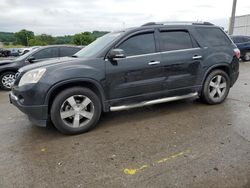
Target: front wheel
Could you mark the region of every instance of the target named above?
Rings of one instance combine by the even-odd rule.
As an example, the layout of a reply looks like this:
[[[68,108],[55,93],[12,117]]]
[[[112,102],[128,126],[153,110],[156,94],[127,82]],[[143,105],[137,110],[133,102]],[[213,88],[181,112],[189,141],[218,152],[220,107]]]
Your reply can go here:
[[[87,132],[95,127],[100,117],[102,109],[100,100],[98,96],[92,91],[86,88],[74,87],[75,88],[70,88],[63,91],[57,96],[53,102],[51,109],[51,119],[57,129],[64,134],[77,134]]]
[[[5,90],[11,90],[12,87],[15,81],[15,72],[7,72],[3,73],[0,77],[0,87]]]
[[[230,79],[227,73],[222,70],[214,70],[208,75],[204,83],[203,88],[201,93],[201,97],[203,100],[204,101],[209,104],[218,104],[224,102],[224,101],[227,97],[230,89]]]

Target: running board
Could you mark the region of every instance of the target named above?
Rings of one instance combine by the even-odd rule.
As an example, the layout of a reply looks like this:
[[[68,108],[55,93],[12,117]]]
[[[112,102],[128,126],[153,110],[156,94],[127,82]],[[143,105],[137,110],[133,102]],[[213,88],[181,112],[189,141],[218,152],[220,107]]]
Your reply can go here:
[[[186,95],[171,97],[170,97],[159,99],[148,101],[146,101],[139,103],[129,105],[117,106],[110,107],[110,111],[118,111],[134,108],[146,106],[156,104],[168,102],[173,101],[185,99],[197,96],[198,95],[197,91],[196,93],[193,93]]]

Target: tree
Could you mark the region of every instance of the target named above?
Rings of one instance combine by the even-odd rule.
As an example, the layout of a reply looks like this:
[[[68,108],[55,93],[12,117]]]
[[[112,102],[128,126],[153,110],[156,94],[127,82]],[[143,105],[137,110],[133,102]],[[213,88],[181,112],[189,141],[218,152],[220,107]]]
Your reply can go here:
[[[98,38],[110,32],[104,31],[93,31],[92,34],[95,38]]]
[[[37,38],[37,37],[34,38],[29,40],[29,45],[32,46],[44,46],[48,44],[46,43],[45,42],[38,39]]]
[[[83,32],[85,33],[75,34],[73,38],[73,43],[77,45],[87,45],[94,41],[96,38],[89,32]]]
[[[72,44],[73,42],[73,36],[69,35],[64,35],[66,36],[58,36],[54,37],[55,41],[54,44]]]
[[[17,42],[17,43],[22,45],[26,46],[30,45],[28,43],[29,40],[34,38],[34,33],[31,31],[29,31],[24,29],[14,34],[15,38],[16,36]]]
[[[41,35],[36,36],[37,39],[40,40],[49,45],[54,44],[55,40],[54,37],[50,36],[52,35],[43,34]]]
[[[29,45],[33,46],[37,46],[50,45],[55,43],[55,38],[50,35],[44,34],[40,35],[38,35],[33,38],[29,40]]]

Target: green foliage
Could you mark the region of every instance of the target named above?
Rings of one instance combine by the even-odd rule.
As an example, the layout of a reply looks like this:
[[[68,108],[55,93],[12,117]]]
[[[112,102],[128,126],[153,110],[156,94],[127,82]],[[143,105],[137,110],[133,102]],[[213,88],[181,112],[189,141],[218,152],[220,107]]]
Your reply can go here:
[[[0,32],[0,41],[3,42],[15,42],[16,40],[15,35],[14,37],[14,33],[6,32]]]
[[[28,43],[29,40],[34,38],[34,33],[31,31],[29,31],[24,29],[20,31],[15,33],[14,36],[16,37],[17,41],[17,43],[22,45],[26,46],[30,45]]]
[[[45,34],[37,35],[35,36],[33,32],[24,29],[20,31],[15,33],[5,32],[0,32],[0,42],[2,42],[7,46],[14,45],[14,46],[18,45],[25,46],[39,46],[55,44],[70,44],[83,45],[87,45],[95,40],[95,39],[100,37],[108,33],[109,32],[103,31],[101,31],[85,32],[73,35],[58,36],[54,37],[50,35]]]
[[[73,36],[69,35],[64,35],[66,36],[60,36],[54,37],[55,41],[54,44],[72,44],[73,42]]]
[[[29,40],[29,45],[32,46],[41,46],[54,44],[55,40],[55,38],[50,35],[43,34],[41,35],[33,36],[35,37]]]
[[[87,45],[94,41],[96,38],[89,32],[83,32],[85,33],[75,34],[73,38],[73,43],[77,45]]]
[[[110,32],[104,31],[93,31],[92,34],[95,38],[98,38]]]

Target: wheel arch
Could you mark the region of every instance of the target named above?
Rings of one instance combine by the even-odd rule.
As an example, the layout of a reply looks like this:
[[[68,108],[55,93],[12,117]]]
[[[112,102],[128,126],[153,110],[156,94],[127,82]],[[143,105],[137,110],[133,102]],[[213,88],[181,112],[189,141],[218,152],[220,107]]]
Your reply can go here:
[[[62,91],[68,88],[75,87],[84,87],[89,89],[96,93],[97,95],[100,99],[102,104],[102,108],[104,112],[108,111],[108,107],[105,102],[105,96],[103,87],[96,81],[91,79],[87,79],[74,79],[60,82],[54,85],[48,92],[45,99],[45,104],[48,105],[48,115],[50,112],[51,106],[53,101],[58,94]]]
[[[226,63],[220,63],[222,64],[217,64],[212,66],[207,69],[203,77],[202,82],[202,86],[203,86],[206,79],[209,74],[213,71],[217,69],[225,71],[228,75],[231,80],[231,72],[230,65]]]
[[[0,76],[4,73],[9,72],[13,72],[17,73],[18,71],[18,70],[13,68],[9,68],[7,69],[1,70],[0,72]]]

